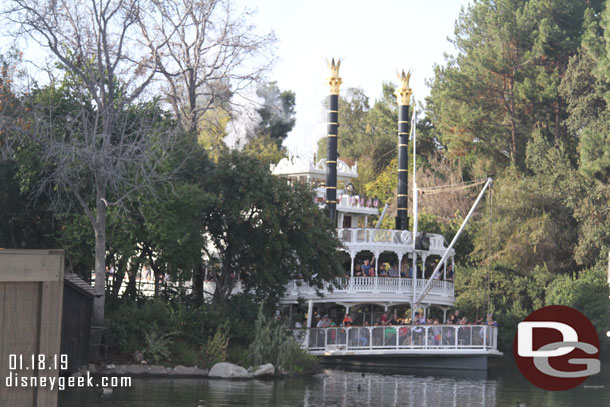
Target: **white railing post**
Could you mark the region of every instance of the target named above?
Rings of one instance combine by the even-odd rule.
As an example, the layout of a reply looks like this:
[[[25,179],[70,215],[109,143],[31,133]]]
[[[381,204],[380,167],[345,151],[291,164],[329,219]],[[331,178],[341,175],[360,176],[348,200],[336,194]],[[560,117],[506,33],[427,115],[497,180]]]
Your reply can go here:
[[[487,348],[487,330],[488,326],[486,326],[482,329],[484,329],[483,344],[483,349],[486,350]]]
[[[424,329],[424,336],[425,334],[424,343],[424,349],[428,349],[428,330],[429,326],[425,326]]]
[[[395,325],[394,330],[395,328],[396,344],[396,349],[400,348],[399,347],[399,339],[400,327],[397,328]]]
[[[458,346],[458,328],[460,327],[454,327],[455,335],[455,347],[457,350]]]

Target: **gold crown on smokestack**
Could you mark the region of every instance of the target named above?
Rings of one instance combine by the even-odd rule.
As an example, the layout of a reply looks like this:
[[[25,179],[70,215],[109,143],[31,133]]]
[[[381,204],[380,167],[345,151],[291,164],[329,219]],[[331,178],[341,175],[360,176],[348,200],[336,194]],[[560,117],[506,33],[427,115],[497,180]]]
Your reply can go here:
[[[409,87],[409,83],[411,75],[411,71],[405,74],[405,70],[402,70],[401,74],[398,75],[398,79],[400,80],[400,86],[396,88],[394,93],[397,98],[397,103],[400,105],[409,105],[411,97],[413,92],[411,88]]]
[[[338,95],[340,87],[342,80],[339,76],[339,70],[341,62],[339,58],[336,63],[333,57],[330,63],[327,59],[327,65],[331,73],[330,77],[327,78],[327,82],[330,87],[330,93],[333,95]]]

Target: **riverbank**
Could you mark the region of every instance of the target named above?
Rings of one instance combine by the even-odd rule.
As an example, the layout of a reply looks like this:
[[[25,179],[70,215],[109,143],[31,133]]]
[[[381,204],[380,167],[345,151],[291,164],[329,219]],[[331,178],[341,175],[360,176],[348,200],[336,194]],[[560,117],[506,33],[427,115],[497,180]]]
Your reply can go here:
[[[174,367],[168,367],[159,365],[139,364],[106,364],[102,365],[90,364],[87,368],[75,373],[77,377],[88,373],[94,376],[114,376],[147,377],[188,378],[204,378],[236,380],[259,379],[274,379],[290,377],[292,375],[280,369],[276,369],[271,363],[257,366],[252,366],[247,369],[237,365],[225,362],[214,364],[211,369],[203,369],[196,366],[192,367],[179,365]]]

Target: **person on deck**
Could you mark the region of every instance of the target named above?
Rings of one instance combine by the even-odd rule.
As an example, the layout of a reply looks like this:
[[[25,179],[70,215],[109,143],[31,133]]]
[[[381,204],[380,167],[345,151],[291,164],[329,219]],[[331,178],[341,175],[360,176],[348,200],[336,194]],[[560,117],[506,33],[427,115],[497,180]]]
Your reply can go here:
[[[493,319],[493,315],[491,314],[487,314],[487,318],[485,324],[486,325],[497,327],[498,327],[498,323],[494,320]]]
[[[454,275],[453,264],[451,264],[447,267],[446,276],[446,280],[452,282],[454,279]]]
[[[328,315],[326,315],[328,314],[324,315],[322,319],[318,322],[317,327],[318,328],[325,328],[330,326],[331,324],[331,322]]]
[[[358,263],[357,263],[354,268],[354,276],[357,277],[362,277],[363,275],[363,273],[361,265]]]
[[[379,267],[378,276],[381,277],[387,277],[388,275],[387,270],[386,272],[386,267],[384,263],[382,263]]]
[[[394,263],[390,268],[388,272],[389,277],[398,277],[399,273],[398,272],[398,268]]]
[[[352,325],[353,323],[353,321],[350,315],[348,314],[346,314],[342,322],[342,324],[344,327],[348,327]]]
[[[362,266],[362,270],[365,276],[369,276],[369,271],[371,267],[369,259],[364,259],[364,263]]]

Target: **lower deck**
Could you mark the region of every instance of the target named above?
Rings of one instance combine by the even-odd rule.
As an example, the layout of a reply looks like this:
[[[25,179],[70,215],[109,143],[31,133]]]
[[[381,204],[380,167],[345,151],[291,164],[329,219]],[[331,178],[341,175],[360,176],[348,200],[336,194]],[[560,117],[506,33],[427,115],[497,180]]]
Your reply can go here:
[[[468,369],[487,369],[487,357],[503,355],[497,349],[497,327],[482,325],[388,325],[386,326],[361,326],[295,329],[295,336],[303,348],[310,354],[320,356],[335,363],[376,367],[391,366]]]

